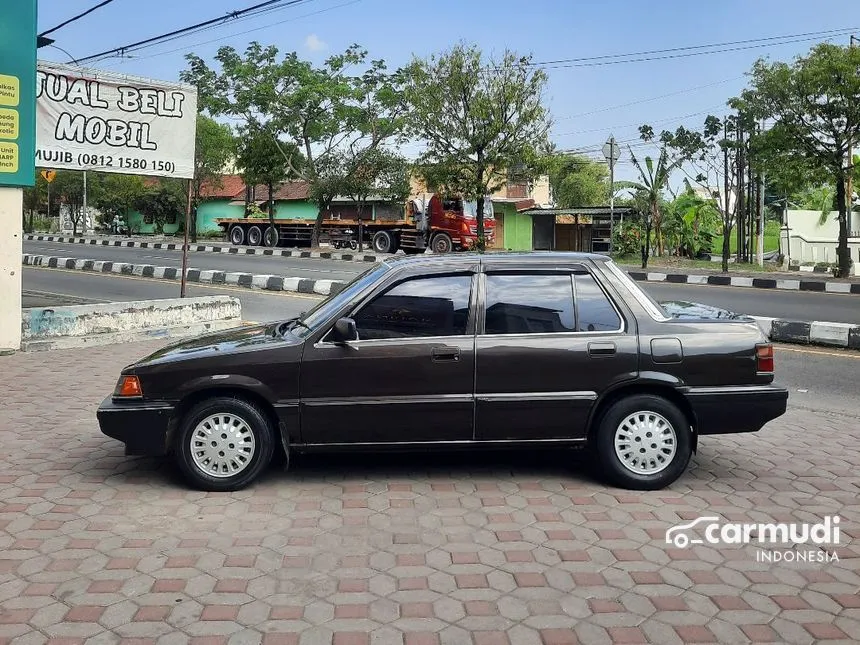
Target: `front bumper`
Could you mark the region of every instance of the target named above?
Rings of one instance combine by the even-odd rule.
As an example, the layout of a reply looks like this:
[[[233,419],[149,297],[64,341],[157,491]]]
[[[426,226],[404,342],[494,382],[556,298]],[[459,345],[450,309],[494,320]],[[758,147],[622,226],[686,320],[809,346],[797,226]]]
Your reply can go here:
[[[172,404],[143,401],[115,401],[109,396],[100,405],[97,412],[97,417],[102,433],[125,444],[125,455],[154,456],[163,455],[169,452],[170,440],[170,424],[175,408]]]
[[[698,435],[707,435],[752,432],[758,431],[768,422],[784,414],[787,406],[788,392],[786,388],[772,385],[756,385],[754,386],[700,387],[687,388],[684,392],[696,417]]]

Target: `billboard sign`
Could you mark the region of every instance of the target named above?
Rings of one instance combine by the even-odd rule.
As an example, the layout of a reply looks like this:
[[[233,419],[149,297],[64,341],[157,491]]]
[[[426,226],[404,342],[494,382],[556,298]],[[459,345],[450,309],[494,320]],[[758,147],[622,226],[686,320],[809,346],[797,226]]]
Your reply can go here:
[[[43,168],[96,171],[181,178],[193,178],[194,167],[197,97],[196,88],[183,84],[163,82],[39,61],[36,77],[36,166]]]
[[[34,163],[35,103],[34,94],[36,67],[36,0],[17,0],[11,4],[5,3],[0,11],[0,186],[32,186],[35,181]]]

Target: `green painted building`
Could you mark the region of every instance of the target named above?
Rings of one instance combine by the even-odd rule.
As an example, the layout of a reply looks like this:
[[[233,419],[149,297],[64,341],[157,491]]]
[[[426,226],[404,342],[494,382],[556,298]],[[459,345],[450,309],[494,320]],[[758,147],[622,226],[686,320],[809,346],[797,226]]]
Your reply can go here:
[[[496,232],[494,248],[515,251],[528,251],[533,249],[533,221],[531,215],[521,212],[534,206],[534,201],[530,199],[500,198],[493,198],[493,205],[494,215],[496,222]]]

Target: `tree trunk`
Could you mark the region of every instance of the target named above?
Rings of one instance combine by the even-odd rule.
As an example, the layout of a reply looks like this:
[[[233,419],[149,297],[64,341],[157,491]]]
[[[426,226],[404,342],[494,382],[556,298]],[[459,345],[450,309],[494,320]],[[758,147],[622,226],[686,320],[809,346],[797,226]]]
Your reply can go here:
[[[29,218],[28,233],[32,234],[33,233],[34,221],[34,210],[30,208],[29,214]]]
[[[730,253],[730,240],[732,231],[729,221],[728,223],[724,217],[723,226],[723,235],[722,258],[722,272],[726,273],[728,272],[728,268]]]
[[[268,191],[268,207],[269,225],[273,233],[275,229],[274,216],[274,208],[273,185],[270,181],[267,185]],[[268,236],[264,234],[264,244],[268,246]],[[274,237],[273,237],[271,242],[275,242]],[[271,245],[276,247],[276,242]]]
[[[652,224],[653,214],[646,219],[645,235],[644,246],[642,246],[642,268],[647,269],[651,249],[650,242]]]
[[[331,200],[325,200],[320,203],[319,210],[313,228],[311,240],[311,246],[314,247],[319,246],[320,237],[323,220],[331,202]]]
[[[189,233],[192,243],[197,243],[197,207],[198,206],[194,205],[191,211],[190,218],[190,229]]]
[[[482,194],[477,197],[476,215],[477,225],[477,247],[479,252],[483,253],[486,247],[485,242],[484,215],[484,195]],[[483,186],[483,179],[485,174],[485,170],[483,162],[483,150],[477,152],[477,182],[479,186]],[[482,193],[486,191],[481,190]]]
[[[846,193],[846,177],[844,171],[840,171],[837,176],[837,203],[839,228],[837,252],[838,264],[838,272],[837,276],[843,278],[848,277],[850,273],[850,255],[848,245],[848,201]]]

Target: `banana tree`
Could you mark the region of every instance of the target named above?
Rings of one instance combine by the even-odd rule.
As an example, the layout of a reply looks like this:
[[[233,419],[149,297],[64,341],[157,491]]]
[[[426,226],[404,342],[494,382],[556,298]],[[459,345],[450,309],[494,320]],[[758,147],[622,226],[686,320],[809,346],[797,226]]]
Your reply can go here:
[[[657,248],[657,255],[662,255],[664,251],[662,224],[661,197],[673,172],[685,161],[683,156],[671,156],[663,143],[656,164],[650,155],[644,158],[644,163],[640,162],[629,146],[631,161],[641,177],[639,182],[631,182],[631,187],[643,194],[647,200],[647,210],[645,214],[646,228],[646,246],[642,260],[642,268],[647,268],[648,257],[650,253],[650,233],[653,227],[655,235],[655,244]]]

